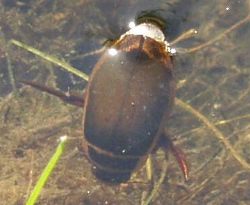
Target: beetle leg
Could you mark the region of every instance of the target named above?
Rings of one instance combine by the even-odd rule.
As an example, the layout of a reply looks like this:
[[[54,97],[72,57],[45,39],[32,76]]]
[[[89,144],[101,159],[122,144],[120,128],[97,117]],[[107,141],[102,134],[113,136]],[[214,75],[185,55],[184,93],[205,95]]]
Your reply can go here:
[[[78,96],[71,93],[65,93],[61,91],[39,84],[35,82],[30,81],[20,80],[21,83],[28,85],[37,89],[43,92],[45,92],[55,96],[59,98],[63,101],[69,104],[70,104],[83,108],[84,98],[84,96]]]
[[[167,150],[170,149],[171,151],[171,152],[177,161],[181,170],[182,170],[183,175],[185,180],[187,181],[189,176],[189,170],[188,163],[187,163],[185,154],[183,153],[181,149],[174,145],[172,141],[166,134],[162,135],[160,142],[160,146],[164,147],[166,151]]]
[[[169,44],[170,46],[174,46],[173,45],[185,40],[190,38],[194,36],[198,33],[196,29],[192,28],[193,29],[190,29],[187,31],[183,33],[171,42]]]
[[[250,15],[249,13],[246,17],[240,20],[234,24],[224,31],[213,38],[206,42],[191,48],[176,48],[176,52],[179,53],[190,53],[195,52],[202,49],[207,47],[211,45],[225,37],[225,36],[233,31],[234,31],[240,27],[244,24],[250,21]],[[190,30],[186,32],[182,35],[172,42],[170,44],[171,46],[176,43],[186,39],[197,33],[197,31],[193,29],[190,29]]]

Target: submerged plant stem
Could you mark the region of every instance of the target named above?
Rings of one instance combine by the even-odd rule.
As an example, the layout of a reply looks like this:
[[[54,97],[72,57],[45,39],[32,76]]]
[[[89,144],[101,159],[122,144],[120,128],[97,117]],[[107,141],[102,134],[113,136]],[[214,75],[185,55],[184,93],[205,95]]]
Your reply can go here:
[[[236,160],[246,169],[250,170],[250,164],[249,164],[243,159],[241,155],[237,153],[237,152],[226,138],[208,119],[202,114],[198,111],[188,104],[176,98],[175,100],[176,104],[185,110],[189,112],[195,116],[207,126],[224,145],[231,153]]]
[[[8,52],[6,55],[7,63],[7,65],[9,77],[10,83],[14,92],[18,91],[17,90],[16,87],[16,83],[15,81],[13,69],[10,58]]]
[[[244,119],[250,118],[250,114],[248,114],[239,116],[226,120],[222,120],[212,123],[216,126],[219,126],[228,124],[234,121],[236,121]],[[178,136],[186,136],[191,134],[192,133],[200,131],[200,130],[205,128],[205,126],[199,126],[201,127],[197,127],[182,133],[178,134]]]
[[[146,199],[146,200],[141,203],[143,205],[149,205],[156,196],[160,188],[160,187],[164,180],[166,176],[167,172],[168,165],[167,160],[164,160],[163,163],[163,168],[161,172],[161,175],[159,179],[155,185],[154,185],[153,189],[150,194]]]

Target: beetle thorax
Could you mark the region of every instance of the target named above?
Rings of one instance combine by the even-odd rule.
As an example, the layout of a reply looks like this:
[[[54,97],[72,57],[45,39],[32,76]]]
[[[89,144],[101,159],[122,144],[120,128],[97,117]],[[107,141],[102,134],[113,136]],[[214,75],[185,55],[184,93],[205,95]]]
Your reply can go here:
[[[155,40],[156,41],[167,44],[167,40],[166,42],[164,34],[162,31],[157,25],[150,23],[143,23],[138,25],[137,25],[132,28],[123,35],[122,34],[121,38],[127,35],[141,35],[145,37],[149,37]]]

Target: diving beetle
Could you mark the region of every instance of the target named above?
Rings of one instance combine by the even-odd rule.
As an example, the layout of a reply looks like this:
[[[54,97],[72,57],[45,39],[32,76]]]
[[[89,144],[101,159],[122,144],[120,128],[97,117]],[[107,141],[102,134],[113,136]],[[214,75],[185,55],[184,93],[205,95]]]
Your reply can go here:
[[[175,94],[175,83],[173,71],[173,59],[168,43],[165,39],[162,24],[154,18],[141,18],[141,21],[137,21],[137,24],[124,34],[106,50],[94,67],[88,84],[85,92],[84,97],[67,96],[62,92],[48,88],[33,82],[22,81],[22,82],[59,97],[67,102],[84,108],[83,121],[83,146],[87,156],[92,165],[94,174],[98,179],[111,184],[119,184],[129,180],[133,172],[141,167],[147,159],[148,155],[156,151],[158,148],[163,146],[166,151],[170,149],[176,158],[186,180],[188,176],[188,167],[184,156],[180,150],[174,146],[170,138],[167,137],[164,131],[165,124],[168,118],[174,102]]]

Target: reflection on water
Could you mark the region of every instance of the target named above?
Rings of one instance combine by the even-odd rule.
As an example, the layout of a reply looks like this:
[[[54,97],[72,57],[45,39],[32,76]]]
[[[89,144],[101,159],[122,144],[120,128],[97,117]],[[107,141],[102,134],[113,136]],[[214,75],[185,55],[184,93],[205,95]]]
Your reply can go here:
[[[92,1],[83,0],[79,1],[12,1],[0,1],[0,93],[2,97],[0,103],[1,121],[0,125],[1,155],[0,160],[1,168],[0,199],[8,204],[22,204],[27,196],[55,148],[59,136],[66,133],[72,136],[65,155],[54,175],[50,179],[40,199],[40,204],[140,204],[143,191],[148,192],[150,188],[145,176],[145,170],[141,170],[133,181],[143,181],[138,183],[132,182],[121,187],[111,187],[96,181],[90,171],[90,165],[81,152],[81,120],[82,111],[66,105],[54,98],[40,93],[27,87],[21,90],[19,95],[7,95],[12,91],[7,68],[11,65],[16,79],[27,79],[39,82],[47,82],[51,86],[55,86],[67,92],[68,88],[81,92],[87,83],[22,50],[12,46],[8,47],[8,40],[14,38],[65,60],[86,73],[90,73],[101,54],[83,57],[86,53],[100,48],[107,39],[115,39],[128,30],[128,23],[142,10],[158,10],[167,21],[166,33],[168,42],[190,28],[198,28],[198,36],[175,46],[187,47],[207,41],[247,15],[250,9],[249,1],[215,0],[203,2],[194,0],[180,1],[176,0],[168,1],[127,1],[118,0]],[[201,112],[222,131],[234,147],[250,163],[249,142],[250,69],[249,48],[250,22],[212,46],[193,54],[184,54],[175,57],[175,74],[178,86],[177,96]],[[166,123],[168,132],[172,134],[176,144],[182,148],[186,154],[191,167],[190,180],[184,184],[180,171],[171,155],[169,158],[168,175],[160,189],[159,194],[153,204],[227,204],[248,203],[250,199],[249,187],[250,175],[224,148],[221,142],[193,116],[176,106],[170,120]],[[162,155],[160,151],[154,161],[154,177],[159,177],[161,173]],[[77,146],[80,151],[74,151]]]

